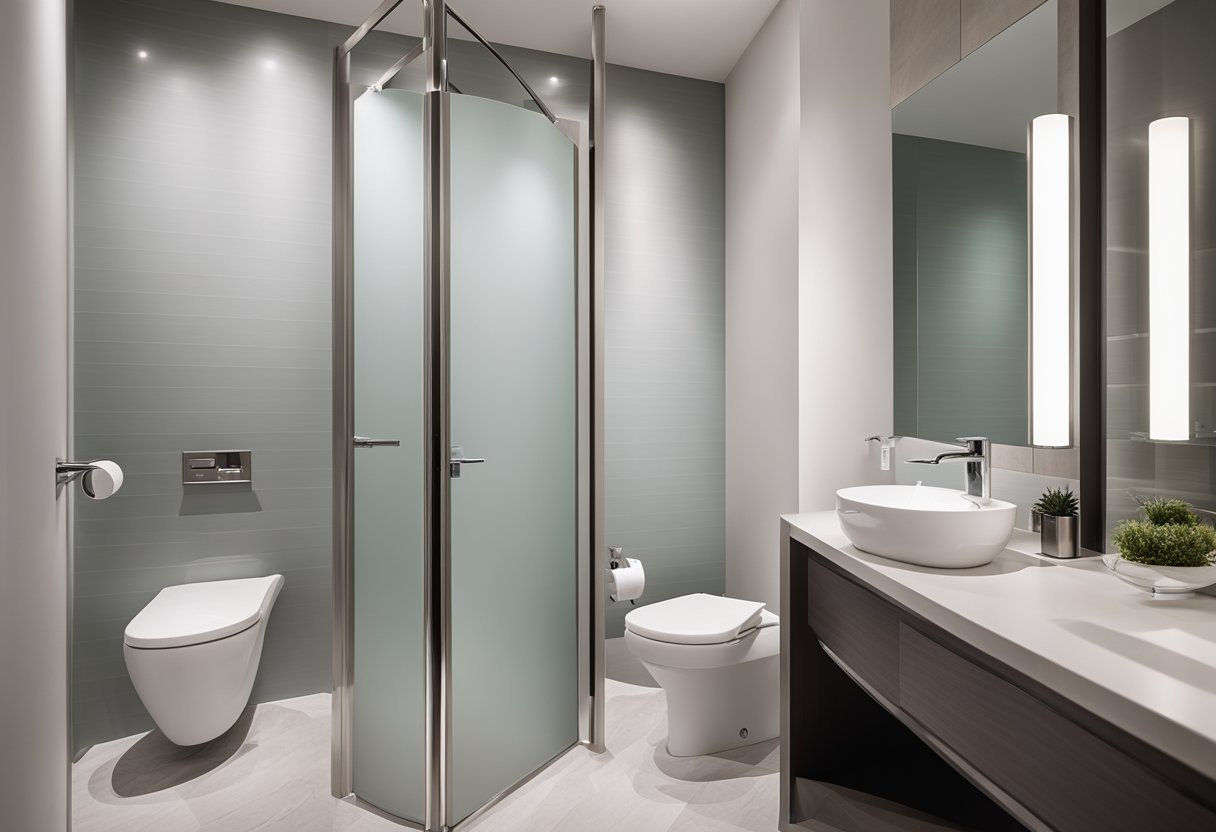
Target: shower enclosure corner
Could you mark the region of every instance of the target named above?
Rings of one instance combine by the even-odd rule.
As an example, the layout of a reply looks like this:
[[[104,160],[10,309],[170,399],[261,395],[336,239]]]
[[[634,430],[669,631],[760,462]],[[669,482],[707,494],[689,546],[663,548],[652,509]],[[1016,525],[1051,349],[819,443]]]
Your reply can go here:
[[[591,220],[579,197],[593,191],[588,133],[579,122],[560,122],[503,56],[442,1],[389,0],[336,51],[334,79],[334,655],[333,790],[428,831],[450,829],[485,808],[579,741],[594,745],[603,673],[596,640],[593,441],[595,280]],[[470,39],[448,39],[449,24],[463,28]],[[458,87],[449,76],[455,68],[469,77]]]

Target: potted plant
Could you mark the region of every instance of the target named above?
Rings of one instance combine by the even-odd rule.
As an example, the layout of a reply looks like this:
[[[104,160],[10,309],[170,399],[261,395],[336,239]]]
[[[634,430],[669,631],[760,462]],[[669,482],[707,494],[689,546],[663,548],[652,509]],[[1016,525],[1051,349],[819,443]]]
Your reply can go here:
[[[1194,590],[1216,583],[1216,528],[1202,523],[1190,505],[1179,499],[1154,499],[1139,501],[1145,519],[1121,521],[1114,530],[1113,539],[1119,554],[1103,556],[1103,562],[1120,578],[1151,593],[1154,598],[1163,599],[1185,598],[1192,595]]]
[[[1076,558],[1078,553],[1077,534],[1078,500],[1070,488],[1048,489],[1032,507],[1032,514],[1038,517],[1041,545],[1041,553],[1055,558]]]

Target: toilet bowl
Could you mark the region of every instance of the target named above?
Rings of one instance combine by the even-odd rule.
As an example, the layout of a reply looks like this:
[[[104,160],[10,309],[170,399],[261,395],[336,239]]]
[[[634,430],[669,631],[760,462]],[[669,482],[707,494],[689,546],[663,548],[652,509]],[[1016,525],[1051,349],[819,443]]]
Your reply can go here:
[[[161,731],[173,743],[183,746],[199,745],[220,736],[235,723],[248,702],[258,669],[268,617],[285,579],[280,574],[267,577],[185,584],[165,588],[129,622],[124,634],[124,655],[128,671],[139,697]]]
[[[642,662],[666,694],[668,725],[667,749],[671,755],[679,757],[710,754],[771,739],[779,735],[779,618],[760,603],[695,593],[634,609],[625,618],[625,643],[630,652]]]

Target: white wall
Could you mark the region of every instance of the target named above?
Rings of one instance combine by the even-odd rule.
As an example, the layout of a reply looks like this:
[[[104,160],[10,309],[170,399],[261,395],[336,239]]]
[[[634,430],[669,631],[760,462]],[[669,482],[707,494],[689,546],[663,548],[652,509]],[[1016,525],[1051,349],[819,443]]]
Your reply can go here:
[[[798,34],[799,0],[781,0],[729,76],[726,86],[726,581],[728,594],[741,598],[763,600],[775,608],[779,592],[779,514],[798,510],[798,389],[796,384],[798,328],[798,164],[800,124]]]
[[[727,595],[764,601],[778,612],[779,514],[833,507],[835,489],[860,483],[891,481],[892,474],[879,471],[877,447],[862,442],[868,434],[891,434],[893,419],[891,176],[888,0],[782,0],[729,76],[726,91],[727,153]]]
[[[66,498],[57,498],[53,474],[55,457],[67,453],[68,334],[67,323],[68,254],[66,56],[65,10],[63,0],[3,0],[0,4],[0,100],[0,289],[0,655],[5,670],[0,692],[0,822],[4,829],[49,832],[67,829],[68,774]]]
[[[800,38],[801,126],[799,179],[799,510],[832,509],[837,488],[889,479],[877,469],[874,447],[862,442],[867,435],[893,432],[891,137],[890,133],[889,0],[801,0]]]

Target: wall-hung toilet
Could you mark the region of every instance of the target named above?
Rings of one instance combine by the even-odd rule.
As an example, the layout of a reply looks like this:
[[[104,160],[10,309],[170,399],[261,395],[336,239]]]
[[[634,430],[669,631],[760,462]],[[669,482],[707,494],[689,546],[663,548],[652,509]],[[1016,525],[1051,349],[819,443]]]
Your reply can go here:
[[[631,611],[625,618],[625,642],[631,653],[641,661],[666,693],[668,725],[667,751],[674,756],[705,755],[770,739],[779,735],[779,618],[760,603],[703,594],[693,594],[651,604]]]
[[[177,745],[188,746],[207,742],[223,734],[235,723],[248,702],[258,669],[268,617],[285,580],[280,574],[267,577],[185,584],[164,588],[127,626],[124,637],[124,655],[128,671],[139,697],[164,735]]]

